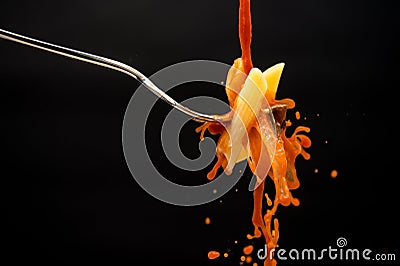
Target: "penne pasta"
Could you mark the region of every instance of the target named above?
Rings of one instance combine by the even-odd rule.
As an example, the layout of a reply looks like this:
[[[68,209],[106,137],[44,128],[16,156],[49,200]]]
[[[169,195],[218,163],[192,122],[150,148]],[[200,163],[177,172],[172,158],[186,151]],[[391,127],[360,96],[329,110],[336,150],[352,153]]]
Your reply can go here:
[[[262,103],[265,99],[265,95],[267,91],[267,83],[259,69],[253,68],[250,72],[248,77],[245,82],[242,90],[236,99],[234,106],[234,112],[232,120],[226,131],[229,135],[229,144],[227,150],[221,151],[228,160],[225,170],[226,174],[231,174],[233,168],[237,161],[239,155],[242,150],[245,136],[247,139],[247,131],[254,123],[260,111]]]

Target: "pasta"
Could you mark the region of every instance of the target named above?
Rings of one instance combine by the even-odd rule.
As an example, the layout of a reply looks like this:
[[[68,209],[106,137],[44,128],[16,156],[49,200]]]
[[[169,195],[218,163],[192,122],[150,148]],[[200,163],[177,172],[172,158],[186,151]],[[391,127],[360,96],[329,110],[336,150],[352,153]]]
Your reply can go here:
[[[203,139],[206,131],[214,135],[219,135],[216,151],[217,162],[207,176],[211,181],[216,175],[218,170],[222,167],[226,174],[230,174],[236,162],[247,159],[250,168],[257,179],[256,188],[253,192],[254,205],[252,219],[254,227],[254,234],[246,236],[250,239],[264,236],[268,250],[275,249],[279,238],[279,222],[275,215],[279,205],[286,206],[291,205],[298,206],[301,202],[292,196],[291,190],[297,189],[300,185],[295,166],[295,160],[300,155],[308,161],[311,155],[304,150],[312,145],[310,138],[304,134],[310,131],[309,127],[300,126],[296,128],[291,136],[286,136],[286,129],[291,126],[291,122],[286,120],[286,110],[295,108],[295,102],[291,99],[276,99],[276,94],[281,76],[285,65],[280,63],[273,66],[262,72],[252,65],[250,49],[251,39],[251,27],[250,0],[240,0],[239,17],[239,37],[243,56],[235,60],[227,75],[226,84],[226,92],[231,110],[227,115],[232,117],[231,122],[223,124],[215,122],[207,122],[198,127],[195,131],[200,133],[200,139]],[[275,185],[275,193],[273,201],[264,193],[265,179],[268,175]],[[273,114],[276,124],[276,128],[271,128],[267,114],[263,112],[263,101],[267,101],[273,110]],[[276,260],[268,255],[263,265],[276,265]],[[271,208],[263,214],[263,205],[264,199]]]

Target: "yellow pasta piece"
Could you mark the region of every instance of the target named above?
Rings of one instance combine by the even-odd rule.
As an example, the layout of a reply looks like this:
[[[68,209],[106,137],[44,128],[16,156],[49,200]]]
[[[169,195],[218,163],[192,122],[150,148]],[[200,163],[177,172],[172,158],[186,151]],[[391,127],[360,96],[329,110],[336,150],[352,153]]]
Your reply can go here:
[[[262,75],[267,83],[267,87],[266,91],[265,96],[269,103],[272,103],[275,99],[276,94],[281,76],[285,65],[284,63],[279,63],[269,68],[262,73]],[[247,147],[242,146],[242,148],[237,159],[236,158],[236,163],[245,160],[248,156]],[[270,143],[263,139],[265,144],[266,143]],[[268,148],[270,148],[271,145],[268,145]]]
[[[247,129],[252,125],[262,105],[263,101],[266,102],[265,96],[267,89],[267,83],[261,71],[254,67],[250,72],[245,82],[243,87],[238,96],[234,105],[235,107],[235,112],[233,116],[231,124],[228,126],[227,131],[230,137],[230,142],[228,154],[225,153],[225,157],[229,158],[227,166],[225,170],[226,174],[230,174],[243,148],[243,139],[247,133]]]
[[[263,72],[263,76],[267,83],[268,83],[268,87],[267,92],[265,96],[270,104],[271,103],[275,101],[275,98],[279,83],[283,69],[285,65],[284,63],[279,63],[269,68]]]

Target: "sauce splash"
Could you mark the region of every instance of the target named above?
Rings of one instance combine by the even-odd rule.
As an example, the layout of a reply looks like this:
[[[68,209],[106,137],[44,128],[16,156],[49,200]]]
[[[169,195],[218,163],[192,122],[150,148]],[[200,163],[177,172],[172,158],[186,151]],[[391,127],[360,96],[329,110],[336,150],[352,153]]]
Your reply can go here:
[[[231,110],[227,115],[232,117],[234,111],[240,115],[240,112],[245,113],[242,102],[238,96],[246,87],[246,81],[252,76],[258,88],[265,87],[264,96],[271,108],[276,107],[273,112],[276,125],[277,140],[273,153],[268,149],[269,145],[266,141],[265,131],[261,130],[262,121],[254,119],[246,119],[245,128],[248,138],[246,145],[242,144],[242,139],[232,139],[227,131],[233,125],[234,121],[224,124],[213,122],[207,122],[198,127],[195,131],[200,133],[200,139],[203,139],[206,129],[211,134],[220,136],[217,144],[216,155],[218,160],[211,171],[206,175],[210,181],[215,177],[220,167],[229,175],[232,167],[231,161],[237,162],[247,158],[250,168],[260,182],[253,192],[253,209],[252,222],[254,226],[254,233],[247,235],[248,239],[264,237],[269,251],[276,248],[280,234],[279,229],[279,222],[275,215],[279,205],[286,206],[292,205],[298,206],[301,202],[292,196],[291,191],[296,189],[300,186],[295,166],[295,160],[300,155],[307,160],[311,157],[304,149],[311,146],[311,139],[304,134],[310,131],[309,127],[300,126],[295,129],[291,135],[287,136],[287,129],[292,125],[290,121],[286,121],[286,110],[295,108],[295,102],[290,99],[283,99],[279,100],[275,98],[277,89],[284,64],[275,65],[262,73],[256,71],[253,67],[251,56],[251,48],[252,30],[250,6],[250,0],[240,0],[239,15],[239,37],[242,54],[240,58],[236,59],[228,74],[226,82],[226,92]],[[267,175],[273,181],[275,188],[275,195],[272,201],[264,191]],[[264,262],[265,266],[273,266],[277,264],[276,260],[268,255]],[[244,254],[249,255],[252,251],[252,245],[244,248]],[[208,254],[210,259],[218,257],[216,251],[212,251]],[[240,145],[235,158],[230,158],[235,154],[233,145]],[[271,163],[271,168],[263,168],[262,165],[266,165],[268,159]],[[270,208],[263,214],[264,201]],[[242,256],[241,261],[245,261],[246,257]],[[269,159],[268,154],[275,154]],[[250,256],[247,263],[251,262]],[[247,117],[241,117],[244,121]],[[298,113],[296,117],[301,118]]]

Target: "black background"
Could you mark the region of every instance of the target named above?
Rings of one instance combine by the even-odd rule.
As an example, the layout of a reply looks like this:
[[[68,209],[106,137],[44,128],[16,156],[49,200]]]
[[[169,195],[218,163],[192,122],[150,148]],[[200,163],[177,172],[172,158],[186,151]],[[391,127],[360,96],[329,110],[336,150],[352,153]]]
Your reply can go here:
[[[121,127],[126,106],[139,83],[123,74],[85,63],[75,61],[0,39],[0,65],[2,141],[2,226],[1,240],[6,247],[1,249],[1,259],[12,265],[24,262],[57,265],[133,265],[143,262],[173,265],[238,265],[242,246],[253,243],[245,238],[251,231],[252,195],[246,190],[250,176],[249,170],[235,188],[218,201],[195,207],[177,207],[157,200],[141,189],[131,176],[124,160],[121,141]],[[254,65],[262,69],[282,61],[286,63],[277,98],[290,97],[296,101],[296,109],[287,114],[295,125],[311,126],[311,160],[298,159],[297,165],[301,186],[294,194],[301,202],[300,207],[279,208],[281,235],[280,248],[325,248],[335,246],[337,237],[346,237],[350,248],[369,248],[377,252],[399,253],[396,183],[399,177],[397,164],[396,109],[397,101],[392,93],[399,87],[393,82],[396,71],[393,57],[398,28],[394,5],[388,1],[316,1],[271,1],[253,0],[252,5],[253,32],[252,53]],[[55,43],[109,57],[129,64],[148,75],[174,63],[195,59],[209,59],[231,64],[240,54],[237,29],[238,17],[238,1],[1,1],[0,28]],[[158,155],[160,123],[171,108],[160,101],[149,120],[149,127],[154,133],[147,138],[154,161],[171,179],[183,184],[204,183],[208,168],[201,172],[191,173],[174,172],[164,156]],[[226,100],[221,87],[204,84],[187,84],[172,91],[171,95],[181,100],[192,96],[207,95]],[[181,137],[182,149],[190,157],[198,157],[198,135],[192,132],[197,125],[193,122],[187,124]],[[207,252],[212,249],[229,252],[229,257],[208,261]],[[337,179],[329,178],[333,168],[339,172]],[[299,122],[293,118],[297,109],[303,117]],[[207,226],[204,222],[205,217],[210,217],[212,222]],[[255,241],[256,248],[262,247],[262,241]],[[344,261],[327,261],[340,266]],[[288,265],[283,260],[277,265]]]

